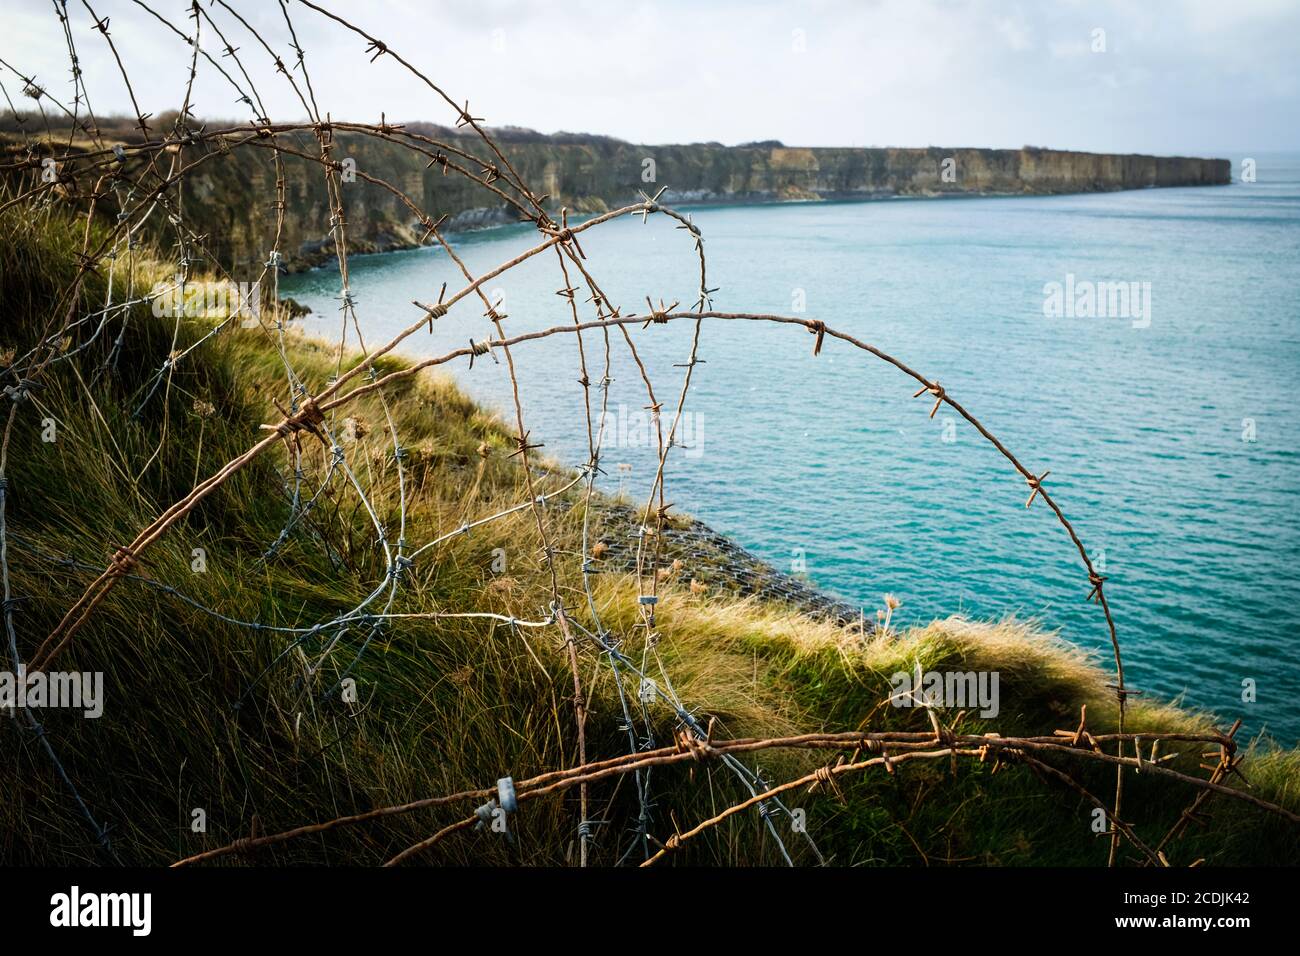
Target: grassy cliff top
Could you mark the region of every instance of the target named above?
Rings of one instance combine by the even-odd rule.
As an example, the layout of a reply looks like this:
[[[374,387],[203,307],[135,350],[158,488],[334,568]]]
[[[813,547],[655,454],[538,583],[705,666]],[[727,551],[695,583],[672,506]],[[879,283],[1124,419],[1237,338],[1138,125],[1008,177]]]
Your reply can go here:
[[[58,667],[105,673],[105,712],[98,720],[51,710],[40,714],[49,740],[91,816],[111,825],[112,853],[127,863],[160,865],[243,838],[537,774],[576,764],[568,650],[552,628],[510,625],[545,620],[551,591],[533,514],[525,508],[457,535],[461,526],[516,507],[527,497],[510,430],[442,378],[417,376],[361,399],[325,422],[344,455],[304,435],[298,462],[292,440],[253,462],[167,533],[89,618]],[[166,272],[144,252],[87,277],[70,303],[84,226],[48,208],[9,210],[0,224],[0,362],[5,386],[17,384],[9,368],[60,324],[65,309],[93,317],[64,341],[12,418],[4,467],[7,551],[19,655],[28,657],[120,544],[261,437],[289,396],[272,326],[210,333],[216,320],[156,318],[145,301],[99,320],[104,301],[130,298]],[[830,731],[930,731],[925,710],[889,706],[892,674],[914,670],[998,671],[1001,709],[995,720],[947,712],[943,720],[962,732],[1038,736],[1076,727],[1085,704],[1092,733],[1106,732],[1116,716],[1107,670],[1030,621],[977,622],[954,617],[912,630],[861,633],[760,598],[739,599],[668,569],[661,586],[656,639],[647,646],[634,585],[615,568],[596,576],[590,601],[628,659],[658,663],[682,702],[719,740]],[[846,777],[831,786],[787,795],[832,864],[1105,864],[1108,842],[1093,831],[1092,806],[1068,785],[1019,763],[935,761]],[[17,719],[0,722],[0,744],[9,785],[0,807],[0,859],[10,863],[109,862],[38,737]],[[573,788],[529,802],[512,821],[513,842],[486,831],[454,833],[419,858],[438,864],[563,864],[576,860],[578,792]],[[470,804],[434,806],[303,837],[222,862],[368,864],[380,862],[472,811]],[[1200,808],[1209,822],[1164,847],[1172,863],[1295,863],[1297,827],[1263,811],[1215,795]],[[653,803],[650,831],[664,837],[749,796],[717,761],[666,764],[642,775]],[[566,503],[547,512],[553,548],[583,554],[583,517],[592,509],[586,556],[597,564],[609,502],[587,499],[574,471],[546,462],[532,475],[537,489]],[[589,759],[615,758],[629,749],[621,694],[604,653],[579,640]],[[626,775],[592,784],[593,863],[638,862],[636,783]],[[405,569],[388,619],[314,633],[311,627],[357,605],[384,581],[387,563],[373,524],[395,529],[403,500],[407,537],[417,545],[448,535]],[[691,864],[776,864],[781,856],[752,810],[711,829],[675,857]],[[1138,773],[1126,783],[1127,821],[1156,844],[1196,794],[1178,782]],[[1300,754],[1256,744],[1245,766],[1255,795],[1300,811]],[[282,344],[309,391],[358,359],[288,331]],[[1151,701],[1131,702],[1127,729],[1199,732],[1212,727],[1208,717]],[[741,758],[771,782],[809,772],[834,754],[770,750]],[[658,746],[672,742],[681,715],[654,699],[640,716]],[[567,562],[558,588],[581,624],[587,600],[577,562]],[[1114,769],[1060,763],[1082,785],[1107,795]],[[1169,747],[1174,767],[1195,774],[1198,756]],[[803,840],[785,840],[797,863],[815,860]],[[339,691],[344,677],[356,681],[356,700]],[[402,367],[400,358],[383,358],[380,373]]]

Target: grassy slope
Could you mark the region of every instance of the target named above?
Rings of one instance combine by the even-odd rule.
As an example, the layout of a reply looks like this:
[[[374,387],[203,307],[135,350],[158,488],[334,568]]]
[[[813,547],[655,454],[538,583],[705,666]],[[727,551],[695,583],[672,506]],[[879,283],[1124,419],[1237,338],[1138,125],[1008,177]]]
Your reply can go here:
[[[324,695],[357,652],[356,635],[347,634],[314,674],[306,668],[324,650],[317,641],[283,657],[284,638],[222,623],[169,595],[134,581],[123,583],[94,615],[59,668],[106,671],[107,706],[97,722],[54,712],[43,715],[55,746],[94,813],[112,824],[115,849],[125,861],[156,865],[244,836],[487,783],[508,772],[518,778],[574,762],[571,687],[563,652],[550,631],[513,632],[481,622],[410,620],[395,623],[358,663],[359,707]],[[55,367],[15,426],[8,470],[10,551],[16,593],[31,596],[17,616],[21,647],[29,655],[93,574],[48,559],[67,555],[94,566],[194,484],[254,442],[284,391],[280,362],[260,331],[225,333],[188,358],[135,421],[131,414],[153,369],[203,331],[137,309],[114,377],[91,385],[101,347]],[[1095,731],[1113,718],[1102,671],[1072,648],[1022,623],[978,624],[955,619],[871,643],[775,606],[702,595],[671,582],[661,615],[661,653],[681,697],[731,737],[817,729],[924,729],[923,715],[882,705],[891,672],[913,667],[999,670],[1002,680],[1002,734],[1072,727],[1085,702]],[[233,618],[296,626],[320,621],[356,604],[383,574],[383,559],[355,493],[336,482],[273,558],[261,556],[286,523],[285,452],[278,449],[239,474],[151,550],[142,572]],[[937,763],[845,783],[843,803],[828,796],[798,796],[823,851],[839,864],[944,862],[1099,864],[1106,858],[1083,801],[1021,769],[962,765],[955,780]],[[424,378],[397,386],[388,398],[407,457],[410,539],[416,544],[524,499],[505,429],[445,382]],[[532,519],[526,512],[459,537],[415,565],[394,611],[491,610],[537,619],[546,600]],[[17,720],[0,725],[0,863],[105,861],[44,754]],[[9,216],[0,229],[0,350],[29,347],[74,270],[80,234],[69,222],[38,215]],[[423,858],[434,863],[561,863],[574,857],[575,792],[528,805],[514,847],[487,834],[457,834]],[[1296,829],[1218,798],[1209,803],[1212,826],[1174,845],[1174,862],[1283,863],[1297,859]],[[289,843],[252,858],[262,863],[379,861],[464,814],[460,807],[424,811]],[[702,765],[654,771],[659,833],[687,826],[742,796],[727,773]],[[353,412],[372,427],[347,453],[388,527],[396,523],[396,473],[380,404],[368,401]],[[769,864],[779,860],[752,814],[719,828],[679,856],[692,863]],[[591,755],[608,757],[626,749],[613,682],[595,655],[583,654]],[[1131,821],[1156,840],[1192,795],[1180,786],[1141,778],[1128,785]],[[598,863],[612,862],[637,810],[627,783],[594,787]],[[1300,757],[1271,750],[1252,759],[1250,775],[1260,795],[1300,809]],[[607,623],[633,631],[635,588],[611,575],[597,592]],[[334,371],[326,347],[296,339],[292,359],[313,391]],[[1144,703],[1135,706],[1132,728],[1193,728],[1205,722],[1194,714]],[[553,514],[559,548],[578,549],[581,506]],[[812,756],[767,754],[760,762],[773,779],[811,765]],[[307,487],[317,487],[326,454],[310,450]],[[206,810],[208,833],[193,835],[188,826],[193,807]],[[508,549],[508,575],[489,570],[495,547]],[[94,279],[81,306],[104,301],[104,279]],[[58,421],[58,441],[41,442],[40,419]],[[1104,796],[1113,777],[1103,772],[1082,777]],[[192,548],[206,549],[208,571],[191,571]],[[660,709],[660,741],[671,738],[672,714]],[[573,606],[580,583],[568,561]]]

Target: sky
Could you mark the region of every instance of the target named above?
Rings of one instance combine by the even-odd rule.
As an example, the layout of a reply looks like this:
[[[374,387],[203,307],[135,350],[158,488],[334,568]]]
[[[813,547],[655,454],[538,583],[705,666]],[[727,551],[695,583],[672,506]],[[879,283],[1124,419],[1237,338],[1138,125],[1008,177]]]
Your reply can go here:
[[[517,125],[539,130],[599,133],[647,144],[773,140],[800,146],[959,146],[1015,148],[1025,145],[1107,152],[1208,155],[1300,149],[1300,3],[1295,0],[1006,0],[826,0],[822,2],[673,2],[450,0],[322,1],[405,57],[490,126]],[[451,125],[456,112],[388,57],[370,63],[363,39],[296,1],[288,1],[318,103],[336,119],[440,122]],[[128,0],[88,0],[118,47],[143,110],[156,113],[180,104],[189,64],[188,47],[142,7]],[[66,101],[72,95],[67,46],[53,0],[0,0],[0,59]],[[107,44],[81,0],[67,3],[71,31],[97,114],[131,113],[130,99]],[[203,6],[230,41],[276,121],[303,118],[306,112],[258,43],[219,3]],[[197,116],[246,119],[250,114],[216,70],[201,60],[192,98]],[[275,0],[227,0],[291,63],[284,17]],[[189,34],[195,28],[183,0],[147,0],[148,5]],[[205,21],[203,47],[238,79],[238,68]],[[29,109],[13,70],[0,68],[0,80],[9,96]]]

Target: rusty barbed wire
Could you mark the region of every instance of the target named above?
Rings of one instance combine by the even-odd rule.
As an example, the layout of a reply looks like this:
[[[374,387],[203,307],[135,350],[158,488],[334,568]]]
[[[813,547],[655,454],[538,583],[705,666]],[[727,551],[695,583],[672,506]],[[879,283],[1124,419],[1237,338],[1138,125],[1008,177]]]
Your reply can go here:
[[[355,668],[384,626],[407,619],[455,618],[554,632],[571,671],[575,765],[514,785],[518,802],[579,787],[578,863],[587,865],[596,823],[589,814],[589,785],[633,773],[639,810],[632,845],[649,865],[733,816],[754,808],[785,862],[794,863],[772,818],[788,812],[781,795],[811,785],[834,790],[838,776],[915,761],[966,758],[1018,761],[1104,809],[1110,835],[1109,866],[1125,840],[1151,864],[1169,865],[1164,851],[1212,794],[1223,794],[1297,821],[1296,815],[1222,782],[1239,771],[1234,726],[1228,734],[1125,733],[1127,686],[1120,644],[1104,584],[1073,525],[1045,484],[1050,471],[1032,471],[942,386],[888,353],[818,319],[715,310],[701,231],[691,218],[661,203],[667,187],[614,210],[571,223],[568,208],[548,211],[466,100],[457,100],[387,43],[321,4],[298,0],[309,12],[356,37],[368,61],[391,60],[429,89],[484,153],[391,123],[337,122],[319,108],[288,0],[278,0],[294,65],[229,2],[189,3],[190,33],[140,0],[132,2],[190,48],[182,106],[168,130],[149,124],[109,27],[87,0],[80,3],[113,60],[130,101],[138,134],[129,142],[108,143],[91,105],[66,0],[53,0],[74,77],[71,107],[1,57],[40,112],[46,135],[32,135],[2,81],[0,87],[23,135],[23,155],[0,164],[0,172],[22,185],[0,204],[0,214],[62,202],[84,209],[86,219],[76,275],[58,295],[36,345],[9,365],[11,407],[0,453],[0,574],[11,663],[48,671],[120,582],[143,585],[234,627],[280,635],[287,641],[276,663],[310,640],[319,641],[312,677],[354,628],[360,644],[334,686]],[[1089,735],[1084,714],[1077,730],[1046,738],[975,736],[943,728],[928,707],[933,733],[820,734],[761,740],[721,740],[678,696],[656,644],[665,528],[671,517],[664,479],[700,356],[701,333],[706,321],[795,325],[814,336],[813,357],[837,341],[893,366],[919,386],[932,418],[946,404],[997,450],[1031,489],[1024,507],[1045,504],[1077,550],[1089,587],[1085,598],[1101,610],[1114,658],[1117,733]],[[199,264],[228,283],[234,279],[185,220],[185,187],[197,170],[245,149],[269,158],[274,176],[274,225],[256,285],[269,281],[268,301],[277,306],[288,200],[284,162],[288,157],[318,166],[325,184],[331,249],[339,277],[340,326],[333,377],[314,393],[295,369],[278,307],[272,325],[257,315],[256,331],[274,351],[284,371],[284,395],[270,397],[279,418],[260,427],[266,434],[175,501],[127,542],[113,542],[107,565],[79,556],[55,556],[14,534],[18,549],[71,573],[98,570],[51,631],[24,653],[13,619],[4,506],[9,435],[17,415],[50,367],[79,356],[121,321],[114,345],[97,376],[116,360],[133,308],[155,297],[135,289],[134,252],[143,234],[173,235],[178,253],[173,291],[184,292]],[[230,616],[139,570],[149,549],[207,498],[254,461],[282,445],[293,468],[284,528],[261,557],[268,562],[336,481],[354,493],[383,553],[383,570],[369,592],[349,610],[305,626],[271,625]],[[420,314],[386,343],[369,347],[350,278],[348,219],[336,133],[394,144],[418,163],[481,189],[538,231],[536,245],[475,276],[446,235],[445,221],[394,184],[362,169],[351,170],[359,180],[394,197],[423,229],[419,242],[438,246],[465,280],[461,289],[411,301]],[[402,440],[389,405],[389,387],[439,365],[500,354],[510,384],[514,450],[525,499],[412,546]],[[637,368],[655,432],[656,468],[640,510],[632,572],[641,642],[640,661],[621,651],[624,638],[602,620],[594,592],[590,525],[603,446],[613,350],[621,346]],[[416,560],[476,528],[525,511],[531,514],[548,583],[543,616],[532,620],[476,610],[394,611],[396,599]],[[685,233],[698,260],[698,296],[689,310],[646,295],[643,315],[619,307],[597,281],[580,236],[618,218],[636,215],[646,227],[657,214]],[[586,462],[555,490],[544,492],[526,417],[516,358],[529,342],[574,335],[588,446]],[[651,771],[656,767],[703,760],[718,760],[750,795],[693,827],[660,840],[653,834]],[[483,285],[550,251],[556,256],[567,323],[514,335]],[[377,503],[382,479],[361,480],[340,439],[340,412],[367,395],[381,403],[396,481],[396,540],[392,539]],[[1164,776],[1199,789],[1191,805],[1159,843],[1150,846],[1123,820],[1125,770]],[[588,656],[607,665],[619,698],[628,752],[617,758],[589,760],[586,699],[579,663]],[[464,346],[381,375],[377,361],[436,320],[468,318],[457,305],[473,294],[481,303],[490,329]],[[679,320],[693,322],[690,347],[666,431],[661,400],[634,337]],[[567,603],[546,504],[582,485],[579,570],[584,611]],[[412,810],[492,795],[476,789],[241,840],[179,861],[193,863]],[[199,67],[214,69],[252,115],[248,126],[194,127],[191,96]],[[776,785],[738,756],[772,748],[853,750],[853,758]],[[171,350],[137,397],[136,414],[171,387],[177,367],[235,324],[236,312],[177,350],[182,315],[176,316]],[[1154,752],[1161,742],[1204,743],[1220,747],[1208,780],[1170,770]],[[273,123],[254,77],[254,57],[290,87],[308,121]],[[1042,756],[1051,754],[1115,766],[1115,793],[1107,805]],[[645,688],[673,711],[680,736],[672,747],[658,747]],[[78,314],[77,305],[88,275],[106,265],[110,276],[104,307]],[[447,826],[389,860],[401,863],[476,822],[477,816]],[[98,836],[105,834],[35,723],[34,730]],[[304,501],[304,440],[325,471]],[[600,335],[604,373],[593,381],[583,333]],[[101,204],[117,204],[103,239],[93,246],[91,224]],[[126,258],[127,288],[117,296],[114,283],[119,255]],[[67,140],[56,138],[47,104],[68,126]],[[165,426],[145,469],[158,460],[169,435]],[[54,159],[59,175],[26,181]],[[344,369],[351,335],[361,360]],[[222,50],[216,58],[201,43],[211,33]],[[80,130],[92,147],[74,146]]]
[[[1062,730],[1051,736],[1003,737],[995,733],[959,734],[937,725],[935,732],[861,732],[805,734],[790,737],[713,740],[682,733],[673,745],[541,774],[514,784],[521,802],[582,784],[634,772],[649,767],[717,760],[734,753],[752,753],[771,749],[829,750],[853,753],[855,758],[824,766],[772,788],[772,794],[829,783],[839,776],[878,766],[889,772],[909,759],[934,760],[964,755],[981,763],[1026,761],[1050,771],[1058,781],[1078,790],[1078,782],[1033,754],[1057,754],[1088,762],[1114,763],[1161,774],[1198,789],[1200,795],[1221,793],[1274,812],[1296,823],[1300,816],[1235,789],[1134,758],[1117,757],[1105,752],[1102,745],[1123,740],[1137,745],[1145,741],[1213,744],[1234,752],[1235,744],[1229,735],[1213,733],[1086,734],[1076,741],[1072,732]],[[243,839],[178,860],[173,866],[185,866],[274,845],[305,836],[434,807],[489,797],[491,789],[483,788],[387,806],[248,840]],[[676,842],[664,841],[652,863],[694,837],[761,801],[754,796],[730,807],[685,833],[675,835]],[[393,858],[398,862],[424,851],[455,829],[445,828],[427,840]],[[1131,827],[1124,823],[1120,832],[1127,838],[1133,835]],[[862,752],[873,755],[864,761],[855,757]],[[1138,839],[1134,847],[1146,846]]]

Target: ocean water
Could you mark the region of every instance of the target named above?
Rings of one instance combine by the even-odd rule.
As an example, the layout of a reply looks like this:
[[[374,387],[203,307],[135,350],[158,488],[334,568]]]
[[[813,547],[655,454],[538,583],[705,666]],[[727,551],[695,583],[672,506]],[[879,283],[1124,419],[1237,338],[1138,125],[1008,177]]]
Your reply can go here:
[[[690,209],[703,234],[717,310],[799,314],[823,321],[878,346],[942,385],[1034,471],[1051,470],[1047,484],[1104,572],[1131,685],[1158,699],[1180,698],[1293,744],[1300,733],[1300,518],[1300,416],[1292,391],[1300,377],[1300,156],[1258,156],[1256,183],[1070,196],[826,203]],[[1107,632],[1072,543],[1041,501],[1026,511],[1027,485],[973,429],[945,408],[934,417],[908,377],[870,355],[831,339],[815,358],[810,334],[798,327],[716,321],[704,325],[682,440],[669,459],[666,497],[779,567],[797,571],[873,616],[887,591],[904,601],[895,619],[918,622],[957,613],[979,618],[1032,617],[1110,662]],[[698,266],[688,237],[664,217],[613,221],[580,237],[591,270],[623,312],[644,311],[646,296],[690,306],[698,288]],[[555,459],[579,465],[587,448],[576,342],[565,335],[521,345],[515,351],[530,437]],[[426,249],[352,259],[352,284],[368,344],[379,344],[421,315],[411,300],[435,301],[440,283],[459,289],[463,281],[443,252]],[[644,500],[654,472],[653,432],[645,421],[646,393],[620,333],[614,333],[604,487]],[[570,322],[553,252],[489,284],[512,334]],[[665,409],[675,408],[693,324],[678,322],[635,334]],[[402,346],[408,356],[438,355],[489,334],[478,300],[468,301]],[[324,269],[284,279],[281,290],[316,308],[309,330],[338,337],[338,271]],[[1089,315],[1084,307],[1045,314],[1053,282],[1079,296],[1086,283],[1136,283],[1126,315]],[[480,274],[535,243],[529,228],[509,227],[455,239],[471,273]],[[443,366],[472,396],[504,412],[510,407],[505,365],[482,359]],[[598,332],[584,336],[593,379],[603,370],[604,341]]]

